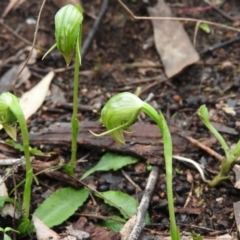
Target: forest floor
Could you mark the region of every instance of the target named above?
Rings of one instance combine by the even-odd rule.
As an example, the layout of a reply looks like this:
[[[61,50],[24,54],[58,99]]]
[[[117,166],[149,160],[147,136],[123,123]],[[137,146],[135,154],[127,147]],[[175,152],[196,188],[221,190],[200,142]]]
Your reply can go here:
[[[94,127],[98,126],[101,109],[109,98],[117,93],[127,91],[134,93],[140,88],[139,97],[143,100],[148,99],[148,103],[158,110],[162,111],[177,138],[176,142],[179,146],[173,145],[174,152],[195,160],[203,165],[208,179],[212,179],[219,170],[220,161],[182,136],[186,135],[198,141],[219,154],[225,156],[219,144],[203,124],[197,115],[197,109],[205,103],[209,111],[211,120],[230,146],[236,144],[240,137],[240,45],[239,32],[212,26],[210,34],[199,29],[194,47],[200,56],[200,60],[184,69],[176,75],[170,78],[166,77],[162,63],[153,41],[153,26],[150,20],[134,20],[117,1],[110,0],[96,32],[88,48],[83,55],[80,77],[79,106],[79,119]],[[66,140],[65,132],[55,131],[58,140],[47,136],[34,139],[34,134],[39,134],[56,122],[69,123],[71,118],[71,108],[73,84],[73,71],[65,66],[64,60],[58,51],[54,51],[42,61],[42,56],[54,43],[54,16],[63,1],[47,1],[42,12],[36,44],[42,49],[37,51],[34,63],[28,66],[30,76],[19,81],[16,89],[19,96],[33,87],[47,74],[53,70],[55,74],[43,105],[27,121],[33,145],[45,152],[55,151],[55,158],[63,157],[66,162],[70,160],[70,140]],[[240,191],[235,184],[236,180],[234,172],[230,172],[231,178],[212,188],[202,181],[198,172],[194,167],[173,159],[173,183],[177,224],[183,237],[193,233],[201,235],[205,239],[214,238],[227,234],[236,239],[239,234],[235,218],[234,203],[240,202]],[[86,182],[100,191],[117,190],[127,193],[140,201],[141,194],[125,177],[124,172],[143,190],[149,177],[148,164],[156,164],[159,168],[159,177],[152,196],[148,210],[151,222],[144,231],[149,237],[142,235],[140,239],[160,239],[165,236],[169,236],[169,224],[167,207],[164,160],[150,160],[155,153],[146,153],[137,164],[123,167],[123,171],[98,172],[87,178]],[[41,1],[26,1],[8,12],[1,23],[0,34],[0,71],[1,77],[13,67],[20,64],[27,56],[26,46],[31,46],[41,3]],[[240,6],[238,0],[225,1],[221,6],[222,13],[210,7],[205,1],[197,0],[190,1],[179,0],[167,2],[175,16],[201,19],[236,27],[240,27]],[[95,141],[83,123],[85,144],[79,143],[78,159],[85,159],[76,166],[76,178],[96,164],[106,151],[121,152],[121,154],[134,153],[130,143],[122,150],[115,145],[111,146],[101,137],[101,144]],[[70,218],[59,227],[53,229],[59,233],[70,223],[74,223],[84,216],[86,221],[94,225],[101,223],[102,219],[113,212],[100,200],[96,200],[96,205],[92,204],[90,199]],[[38,176],[39,186],[33,186],[31,212],[44,200],[43,193],[50,189],[54,191],[69,184],[48,174]],[[86,39],[101,8],[103,1],[92,1],[81,0],[84,11],[83,41]],[[147,8],[154,5],[156,1],[124,1],[136,16],[148,16]],[[3,141],[0,146],[0,158],[21,157],[21,153],[5,146]],[[182,23],[191,41],[193,41],[196,23],[186,21]],[[143,127],[139,129],[147,136],[148,132],[144,126],[152,123],[144,114],[139,119]],[[12,217],[0,217],[0,227],[13,226]],[[15,175],[15,181],[19,182],[24,176],[24,169],[20,168]],[[4,0],[0,3],[0,16],[10,1]],[[6,182],[7,189],[11,192],[14,177],[10,177]],[[0,135],[1,141],[8,138],[2,129]],[[1,175],[5,175],[5,167],[0,167]],[[11,83],[9,91],[13,91]],[[0,85],[1,92],[5,91]],[[155,151],[155,147],[149,150]],[[31,239],[37,239],[33,235]],[[91,238],[97,239],[96,235]]]

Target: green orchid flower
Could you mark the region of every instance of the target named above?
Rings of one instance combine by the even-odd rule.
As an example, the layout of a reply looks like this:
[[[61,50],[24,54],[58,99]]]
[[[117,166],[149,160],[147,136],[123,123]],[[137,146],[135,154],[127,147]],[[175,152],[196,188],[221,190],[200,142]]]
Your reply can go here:
[[[11,107],[17,104],[18,104],[18,100],[15,96],[8,92],[5,92],[0,95],[0,125],[1,123],[3,127],[7,134],[15,141],[16,141],[16,131],[17,133],[16,126],[17,119],[16,117],[12,111]]]
[[[5,92],[0,95],[0,123],[8,134],[15,140],[16,138],[16,131],[17,133],[16,127],[17,123],[19,124],[21,131],[23,141],[24,153],[26,164],[26,174],[24,191],[23,196],[23,201],[22,208],[23,214],[21,222],[18,228],[18,230],[22,233],[26,232],[30,222],[29,217],[30,206],[31,196],[31,188],[33,176],[33,172],[30,160],[29,145],[29,136],[26,122],[21,106],[20,106],[18,98],[9,92]]]
[[[103,124],[109,131],[104,133],[103,135],[111,134],[112,137],[116,142],[119,146],[125,143],[123,132],[132,132],[129,128],[136,120],[144,104],[144,102],[135,95],[127,92],[119,93],[114,96],[108,101],[104,107],[101,112],[101,121]]]
[[[56,42],[49,50],[44,56],[43,59],[47,55],[53,50],[57,47],[58,49],[62,54],[65,60],[67,65],[69,65],[75,52],[79,55],[79,59],[81,59],[80,54],[80,38],[82,30],[82,23],[83,19],[82,10],[80,6],[76,7],[70,4],[68,4],[59,10],[55,16],[55,34]]]
[[[71,122],[72,134],[71,159],[69,165],[64,168],[69,174],[74,175],[74,169],[76,160],[77,148],[77,138],[79,130],[78,109],[78,102],[79,74],[79,70],[81,63],[81,53],[82,37],[82,33],[83,11],[80,5],[75,6],[68,4],[60,9],[55,16],[55,34],[56,42],[48,51],[43,57],[43,58],[53,50],[57,47],[63,56],[68,67],[74,55],[75,55],[74,78],[73,87],[74,85],[73,94],[73,112]]]
[[[123,132],[131,130],[129,128],[136,120],[138,116],[141,111],[145,112],[158,126],[163,138],[164,154],[166,169],[167,193],[168,200],[168,204],[170,220],[170,226],[171,236],[173,240],[180,240],[180,235],[179,230],[176,225],[175,215],[174,210],[173,195],[172,184],[172,141],[170,132],[164,117],[160,111],[159,115],[156,110],[150,105],[143,101],[135,95],[131,93],[127,92],[116,94],[116,95],[109,99],[105,106],[103,108],[101,112],[101,121],[107,129],[107,131],[101,134],[91,133],[97,136],[102,136],[110,134],[119,146],[125,143],[124,136]]]

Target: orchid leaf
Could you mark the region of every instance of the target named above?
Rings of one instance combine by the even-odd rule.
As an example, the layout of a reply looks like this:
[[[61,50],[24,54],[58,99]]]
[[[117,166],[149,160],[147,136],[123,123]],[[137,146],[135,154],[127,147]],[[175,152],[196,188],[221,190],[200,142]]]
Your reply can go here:
[[[97,165],[87,171],[83,174],[82,179],[86,178],[88,176],[97,171],[104,171],[113,170],[115,171],[120,169],[127,165],[133,164],[139,161],[137,160],[139,159],[129,156],[118,155],[113,153],[105,153],[107,154],[103,155]]]

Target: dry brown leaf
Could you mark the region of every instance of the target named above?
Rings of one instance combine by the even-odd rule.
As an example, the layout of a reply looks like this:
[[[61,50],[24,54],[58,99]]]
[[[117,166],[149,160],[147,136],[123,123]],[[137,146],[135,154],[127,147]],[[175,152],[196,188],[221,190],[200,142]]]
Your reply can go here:
[[[32,219],[36,230],[37,239],[40,240],[45,240],[49,239],[54,240],[59,240],[60,238],[60,236],[55,232],[46,226],[40,219],[33,215]]]
[[[236,202],[235,202],[233,206],[234,208],[235,219],[239,234],[240,232],[240,201]]]
[[[54,72],[51,71],[36,85],[30,90],[28,92],[24,93],[20,99],[20,105],[22,108],[25,118],[26,119],[27,119],[35,113],[41,106],[44,101],[46,96],[49,89],[49,86],[54,76]]]
[[[133,228],[136,222],[136,217],[137,217],[135,213],[125,224],[121,230],[120,231],[121,236],[121,240],[127,240],[130,235]]]
[[[240,189],[240,167],[237,163],[235,166],[234,164],[233,170],[235,174],[235,182],[234,187],[238,189]]]
[[[25,0],[10,0],[9,4],[8,5],[5,9],[4,12],[3,12],[1,17],[4,18],[6,17],[9,12],[13,9],[14,9],[18,8],[21,4],[25,2]]]
[[[17,65],[13,65],[0,79],[0,94],[4,92],[11,91],[13,88],[15,81],[16,78],[19,72],[23,65],[23,63],[21,63]],[[23,83],[28,84],[29,84],[29,79],[31,75],[31,73],[28,67],[26,66],[23,70],[21,74],[18,78],[17,84],[16,87],[18,87],[22,85]]]
[[[160,56],[165,69],[165,72],[168,78],[170,78],[178,73],[187,66],[196,62],[199,60],[199,54],[195,50],[192,44],[181,23],[177,21],[169,20],[152,20],[154,32],[154,39],[156,48]],[[172,17],[171,9],[165,4],[164,0],[158,0],[158,3],[153,7],[148,8],[149,15],[152,17]]]

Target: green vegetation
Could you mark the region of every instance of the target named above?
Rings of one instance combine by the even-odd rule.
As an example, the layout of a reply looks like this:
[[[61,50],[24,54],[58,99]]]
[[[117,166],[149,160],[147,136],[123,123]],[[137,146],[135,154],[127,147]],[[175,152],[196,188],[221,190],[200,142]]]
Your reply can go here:
[[[180,234],[178,228],[176,224],[173,199],[172,178],[172,142],[171,135],[164,117],[160,111],[159,115],[154,108],[148,104],[144,102],[134,94],[128,92],[124,92],[115,95],[107,102],[101,112],[101,121],[108,131],[98,135],[93,133],[94,135],[98,136],[102,136],[110,134],[119,146],[125,143],[125,141],[123,133],[124,131],[131,132],[129,128],[136,120],[138,116],[141,111],[145,112],[158,126],[163,138],[164,153],[166,172],[167,193],[169,214],[170,218],[170,230],[172,239],[176,240],[180,239]]]
[[[72,136],[71,159],[70,163],[65,169],[72,175],[74,175],[74,169],[76,160],[77,148],[77,138],[79,130],[79,123],[77,111],[78,111],[78,99],[79,77],[79,70],[81,63],[81,56],[82,34],[82,22],[83,20],[82,9],[80,5],[76,6],[76,7],[70,4],[63,7],[59,10],[55,16],[55,32],[56,42],[44,56],[43,58],[53,50],[57,47],[63,56],[68,67],[75,53],[74,83],[73,98],[73,111],[71,120],[72,132]]]

